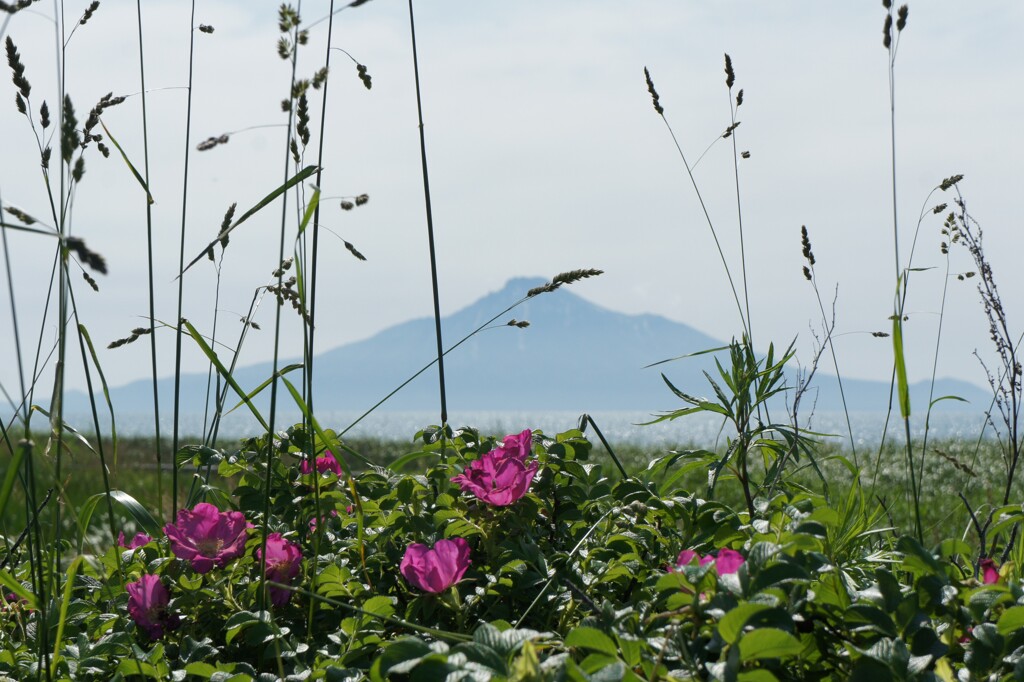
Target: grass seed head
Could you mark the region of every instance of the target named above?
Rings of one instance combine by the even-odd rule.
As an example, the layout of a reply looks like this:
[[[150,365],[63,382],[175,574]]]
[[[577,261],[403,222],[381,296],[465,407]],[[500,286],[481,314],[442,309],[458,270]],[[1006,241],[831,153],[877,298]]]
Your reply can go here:
[[[99,0],[93,0],[83,14],[82,18],[80,20],[79,24],[84,25],[90,20],[100,5]]]
[[[897,31],[900,32],[905,28],[907,21],[909,10],[908,5],[905,4],[900,7],[898,11],[898,15],[896,25]]]
[[[891,14],[887,14],[883,27],[883,46],[887,49],[891,49],[892,31],[892,24],[893,22]]]
[[[732,88],[735,82],[735,74],[730,56],[726,53],[724,56],[725,60],[726,86],[730,89]]]
[[[212,34],[215,30],[212,25],[204,24],[200,24],[199,29],[200,32],[208,34]]]
[[[644,72],[648,90],[651,95],[654,108],[659,115],[664,115],[664,110],[660,103],[660,99],[655,87],[651,76],[647,67],[644,67]]]

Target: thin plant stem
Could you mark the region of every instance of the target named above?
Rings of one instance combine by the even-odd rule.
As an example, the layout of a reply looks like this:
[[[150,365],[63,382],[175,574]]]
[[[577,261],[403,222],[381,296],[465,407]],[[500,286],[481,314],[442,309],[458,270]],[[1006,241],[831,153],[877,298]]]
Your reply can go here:
[[[181,365],[182,341],[183,283],[184,276],[178,277],[175,347],[172,442],[171,450],[173,463],[172,476],[172,495],[171,518],[175,518],[178,507],[178,467],[176,454],[179,446]],[[196,2],[192,0],[191,6],[189,63],[184,150],[184,160],[178,273],[182,273],[184,268],[190,150],[195,31],[195,16]]]
[[[440,406],[440,419],[443,433],[448,420],[447,413],[442,334],[441,326],[435,244],[432,215],[423,117],[421,91],[416,43],[413,4],[413,0],[408,1],[417,104],[421,162],[430,260],[437,353],[437,359],[439,378]]]
[[[744,312],[735,284],[720,242],[699,188],[693,175],[692,170],[686,159],[685,155],[672,127],[663,113],[659,113],[668,131],[687,172],[688,177],[695,192],[710,230],[727,277],[734,300],[745,334],[749,337],[749,324]]]
[[[305,325],[308,335],[305,360],[306,398],[309,414],[314,414],[314,376],[316,303],[320,212],[322,201],[318,201],[312,220],[312,247],[309,283],[310,298],[309,311],[309,323]],[[326,520],[321,509],[319,474],[316,464],[316,452],[307,453],[314,475],[314,500],[316,517],[319,521],[313,538],[314,554],[319,556]],[[322,176],[329,78],[323,82],[318,147],[316,185],[322,188]],[[324,63],[325,72],[330,73],[331,42],[333,34],[334,12],[334,0],[331,0]],[[307,613],[307,644],[312,634],[316,609],[311,600]],[[319,574],[314,573],[311,583],[311,591],[316,592]]]
[[[275,309],[275,319],[271,390],[266,451],[266,462],[265,501],[262,528],[260,571],[261,580],[259,594],[259,602],[262,609],[267,602],[266,572],[267,566],[267,552],[266,548],[269,524],[272,475],[272,463],[274,452],[274,429],[277,409],[278,375],[280,348],[281,314],[282,306],[278,305]],[[288,89],[289,93],[288,122],[285,146],[284,180],[286,184],[289,178],[290,146],[294,132],[294,107],[299,29],[297,25],[293,28],[291,63],[291,71]],[[281,195],[282,209],[279,242],[278,263],[283,263],[288,212],[287,193]],[[277,283],[280,288],[283,282],[283,269],[278,267]],[[301,16],[301,0],[298,1],[296,11]]]
[[[152,204],[149,192],[150,183],[149,166],[148,125],[146,101],[145,67],[141,7],[141,0],[136,0],[139,47],[139,62],[143,135],[143,150],[144,164],[143,175],[146,187],[147,259],[151,369],[153,389],[152,388],[154,411],[155,450],[157,469],[156,477],[157,485],[157,510],[158,518],[163,518],[163,488],[162,455],[158,382],[157,347],[155,328],[155,297],[152,222]]]

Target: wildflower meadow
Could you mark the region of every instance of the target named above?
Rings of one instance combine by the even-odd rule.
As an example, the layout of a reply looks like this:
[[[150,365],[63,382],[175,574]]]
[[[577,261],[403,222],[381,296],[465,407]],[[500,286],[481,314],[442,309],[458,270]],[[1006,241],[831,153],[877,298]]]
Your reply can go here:
[[[808,372],[793,373],[794,347],[753,336],[744,259],[741,270],[718,249],[739,324],[733,340],[722,348],[681,349],[677,363],[712,355],[715,369],[706,373],[706,384],[678,385],[663,367],[665,409],[652,422],[713,414],[722,424],[718,443],[646,454],[641,460],[609,441],[589,416],[551,433],[521,423],[501,434],[449,423],[443,360],[520,305],[604,274],[574,263],[461,339],[442,339],[426,144],[419,111],[421,163],[435,325],[433,358],[420,372],[437,378],[439,419],[404,442],[404,452],[384,460],[367,454],[341,427],[318,418],[313,378],[316,321],[329,314],[332,291],[317,290],[322,189],[331,186],[312,143],[332,114],[320,100],[331,81],[343,76],[331,59],[307,73],[298,70],[309,29],[297,6],[278,8],[278,56],[293,69],[280,111],[287,117],[287,176],[213,220],[220,228],[198,253],[186,253],[184,233],[177,259],[177,314],[148,316],[145,322],[111,347],[168,336],[203,355],[209,370],[211,409],[204,434],[182,434],[176,420],[169,438],[157,419],[151,472],[156,490],[145,493],[109,476],[118,469],[117,410],[78,298],[96,287],[106,259],[92,250],[89,231],[71,231],[75,192],[103,191],[82,184],[87,165],[107,156],[131,174],[148,217],[152,206],[146,161],[121,144],[103,122],[125,97],[107,94],[83,116],[62,82],[60,93],[33,88],[13,18],[42,9],[41,1],[0,2],[1,29],[13,88],[6,83],[0,101],[15,107],[39,142],[38,159],[12,159],[0,151],[0,163],[39,166],[49,205],[21,206],[0,193],[8,287],[14,288],[8,235],[36,236],[38,252],[53,256],[53,271],[36,273],[32,286],[51,287],[51,325],[56,331],[49,361],[53,386],[35,387],[40,368],[7,358],[23,379],[10,419],[0,422],[0,680],[507,680],[518,681],[1024,680],[1024,520],[1018,465],[1022,395],[1019,336],[997,289],[979,225],[968,211],[960,174],[938,178],[920,220],[934,216],[944,255],[962,255],[976,281],[996,360],[985,368],[993,396],[987,423],[998,428],[978,438],[974,460],[911,437],[910,419],[955,396],[911,407],[903,335],[913,263],[896,260],[891,316],[877,336],[892,346],[892,421],[901,424],[906,438],[857,456],[852,428],[836,440],[806,428],[802,420],[819,364],[840,370],[807,228],[791,231],[822,314],[820,342]],[[179,288],[200,267],[217,267],[254,214],[266,215],[285,201],[273,274],[241,316],[241,335],[194,321]],[[242,385],[234,377],[258,300],[274,306],[274,370],[261,385]],[[637,93],[677,154],[688,191],[702,198],[692,159],[677,140],[656,65],[636,64]],[[90,385],[91,424],[71,424],[62,406],[65,370],[79,361]],[[900,38],[912,25],[907,5],[875,4],[891,83]],[[83,32],[122,9],[58,2],[60,23]],[[734,137],[745,92],[736,86],[738,65],[724,55],[724,87],[729,97],[729,121],[717,140]],[[224,439],[217,432],[220,417],[234,409],[250,413],[258,427],[245,439]],[[292,366],[278,362],[282,320],[301,329],[303,361]],[[99,462],[100,480],[79,499],[70,492],[85,460]],[[33,341],[22,324],[12,294],[10,331],[21,342],[45,346],[53,328]],[[187,143],[185,151],[230,152],[229,134]],[[981,452],[1000,478],[970,488]],[[343,63],[356,85],[371,89],[367,65]],[[358,11],[368,0],[332,4],[323,21],[333,31],[336,9]],[[732,238],[705,211],[698,218],[718,241]],[[341,199],[341,211],[355,211],[370,200],[362,193]],[[935,493],[938,466],[959,494]],[[417,60],[414,3],[409,1],[410,41]],[[214,35],[217,27],[194,21],[193,35]],[[284,407],[301,412],[298,423],[281,423]],[[348,239],[345,258],[364,257]]]

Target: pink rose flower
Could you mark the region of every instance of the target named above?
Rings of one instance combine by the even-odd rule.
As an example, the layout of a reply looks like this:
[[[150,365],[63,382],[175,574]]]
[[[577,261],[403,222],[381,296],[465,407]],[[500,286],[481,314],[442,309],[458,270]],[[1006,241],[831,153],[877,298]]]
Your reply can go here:
[[[503,445],[496,450],[503,452],[507,455],[516,457],[524,461],[528,456],[532,454],[532,431],[528,429],[518,434],[506,436],[503,440]]]
[[[677,559],[677,568],[690,565],[696,557],[699,566],[703,566],[713,561],[718,575],[724,575],[736,573],[745,560],[739,552],[728,548],[724,548],[718,551],[716,555],[710,554],[702,556],[690,549],[682,550]]]
[[[129,543],[127,540],[122,530],[118,535],[118,546],[130,549],[135,549],[143,546],[151,542],[152,538],[147,534],[140,532],[135,535]]]
[[[309,520],[308,524],[310,533],[316,532],[318,522],[316,517],[314,517]],[[323,517],[324,520],[326,520],[330,517],[337,517],[338,515],[336,510],[332,509],[327,516]]]
[[[340,464],[332,453],[328,450],[321,456],[316,458],[315,463],[317,472],[322,474],[329,471],[340,477],[342,474],[342,469]],[[313,470],[313,464],[307,459],[303,459],[300,468],[302,474],[310,474]]]
[[[199,503],[191,510],[179,510],[175,524],[167,524],[164,528],[173,552],[178,558],[190,561],[193,569],[198,573],[205,574],[216,566],[221,567],[244,554],[248,528],[252,527],[241,512],[232,511],[220,512],[213,504]]]
[[[519,500],[527,491],[534,478],[539,466],[536,460],[527,466],[526,459],[531,452],[532,436],[531,430],[526,430],[519,434],[506,437],[502,446],[487,453],[469,464],[463,473],[451,478],[452,482],[457,483],[463,491],[470,492],[483,501],[495,506],[507,506]]]
[[[400,564],[400,572],[410,584],[425,592],[440,593],[460,581],[471,562],[469,558],[470,550],[468,542],[462,538],[438,540],[432,549],[420,543],[411,544],[407,549]]]
[[[139,580],[126,585],[126,590],[130,596],[127,606],[128,613],[140,629],[148,634],[151,639],[158,639],[164,634],[165,630],[171,630],[177,627],[180,621],[178,617],[167,613],[167,608],[169,601],[169,592],[157,575],[145,574]]]
[[[999,569],[995,562],[990,558],[983,558],[980,563],[980,567],[982,572],[982,582],[985,584],[996,584],[999,580]]]
[[[301,568],[302,552],[296,544],[286,539],[279,533],[271,533],[266,539],[267,561],[266,576],[267,580],[285,584],[290,583],[298,574]],[[291,600],[292,592],[283,588],[269,587],[271,602],[275,607],[284,606]],[[256,552],[257,558],[262,561],[262,551],[260,547]]]

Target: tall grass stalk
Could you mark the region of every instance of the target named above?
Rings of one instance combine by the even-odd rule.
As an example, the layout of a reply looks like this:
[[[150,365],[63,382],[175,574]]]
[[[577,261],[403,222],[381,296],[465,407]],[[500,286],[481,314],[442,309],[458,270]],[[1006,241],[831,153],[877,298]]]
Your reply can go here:
[[[178,450],[179,437],[182,336],[183,292],[184,278],[179,276],[177,292],[173,403],[172,443],[171,448],[173,466],[172,473],[172,493],[171,518],[175,517],[178,507],[178,466],[176,454]],[[184,161],[182,185],[182,197],[178,271],[181,272],[184,267],[190,151],[195,35],[196,31],[195,20],[196,2],[191,0],[187,97],[184,146]]]
[[[425,139],[425,134],[422,109],[422,102],[416,41],[413,0],[408,0],[410,29],[416,94],[422,175],[430,262],[433,299],[433,309],[435,324],[436,346],[439,381],[440,407],[440,420],[443,428],[447,423],[447,413],[443,351],[435,245]],[[442,435],[446,430],[442,429]]]
[[[896,284],[892,320],[892,337],[894,352],[894,375],[904,429],[907,464],[909,468],[915,517],[915,534],[919,541],[923,539],[920,516],[919,488],[917,484],[909,421],[911,412],[903,339],[904,304],[907,290],[907,279],[902,269],[899,248],[899,230],[897,188],[895,99],[895,63],[900,37],[905,26],[908,12],[906,4],[898,10],[895,39],[893,35],[893,17],[891,0],[882,0],[887,12],[883,32],[883,44],[887,51],[887,68],[890,117],[890,161],[892,204],[892,220]]]
[[[157,485],[158,507],[157,514],[163,516],[162,457],[158,379],[157,344],[155,329],[156,322],[152,222],[152,199],[147,189],[146,198],[147,273],[151,365],[154,413],[155,453],[158,472]],[[140,75],[144,165],[143,176],[146,187],[150,187],[147,103],[144,48],[142,21],[141,0],[136,0],[139,53],[139,71]]]
[[[304,389],[309,412],[314,415],[314,373],[317,281],[318,267],[321,202],[317,202],[312,219],[312,246],[309,282],[309,323],[303,327],[307,330],[308,339],[305,348]],[[323,83],[317,156],[316,186],[321,189],[324,154],[324,142],[326,133],[327,105],[334,17],[334,0],[330,3],[323,71],[329,75]],[[314,505],[316,518],[323,520],[324,516],[321,505],[319,473],[316,467],[316,452],[310,452],[307,461],[311,462],[314,475]],[[324,536],[325,523],[319,522],[313,538],[314,553],[319,556]],[[310,601],[307,613],[307,645],[311,641],[316,610],[313,601]],[[318,574],[314,574],[311,583],[312,592],[317,590]]]
[[[724,268],[744,332],[744,336],[749,338],[749,322],[744,312],[727,259],[725,257],[718,235],[690,166],[672,127],[664,113],[659,96],[655,89],[653,80],[646,66],[644,70],[645,77],[655,110],[661,118],[667,129],[686,170],[688,177],[696,195],[716,246],[717,251]]]
[[[265,504],[262,526],[260,573],[261,578],[260,603],[266,605],[268,595],[266,583],[267,555],[266,545],[269,527],[272,475],[272,464],[275,451],[273,436],[277,412],[278,382],[282,305],[275,307],[275,316],[270,404],[269,408],[265,466],[266,479],[265,486]],[[292,46],[290,57],[291,69],[288,88],[288,121],[285,142],[284,169],[284,183],[288,184],[291,147],[294,139],[295,99],[295,89],[300,28],[298,18],[301,14],[301,0],[298,0],[295,12],[295,19],[291,22]],[[279,248],[277,262],[282,263],[284,259],[288,214],[287,192],[283,192],[281,196],[282,205],[281,222],[279,233]],[[277,286],[282,287],[284,277],[283,268],[278,267]],[[287,7],[281,5],[282,27]]]

